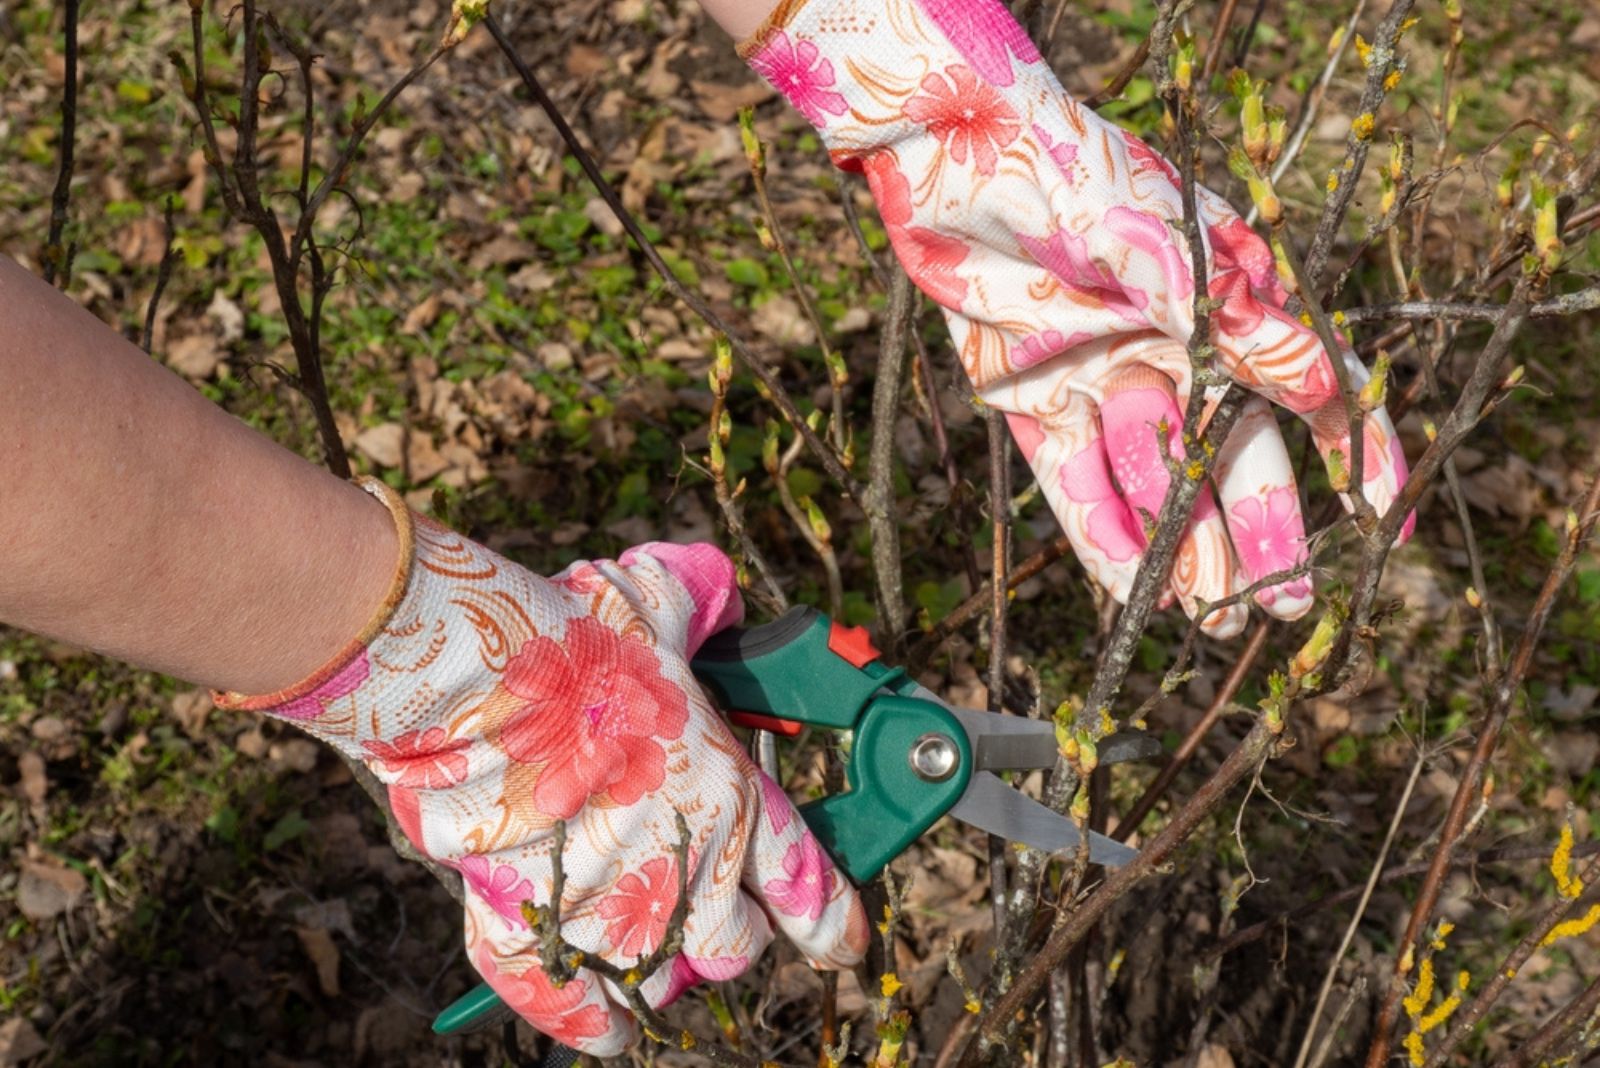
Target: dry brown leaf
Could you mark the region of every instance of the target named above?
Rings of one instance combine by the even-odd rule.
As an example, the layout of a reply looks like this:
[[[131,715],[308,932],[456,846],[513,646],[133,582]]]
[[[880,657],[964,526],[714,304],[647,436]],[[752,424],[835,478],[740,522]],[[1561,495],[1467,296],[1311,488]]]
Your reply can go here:
[[[851,307],[834,324],[834,328],[838,333],[847,334],[858,332],[868,329],[872,324],[872,316],[870,311],[863,307]]]
[[[59,717],[51,715],[47,715],[34,720],[30,727],[30,732],[34,739],[47,745],[52,745],[66,739],[70,731],[65,721]]]
[[[295,737],[285,739],[271,745],[268,754],[270,759],[278,766],[301,774],[307,774],[315,769],[320,751],[319,744],[307,738]]]
[[[184,211],[192,217],[197,217],[203,212],[210,173],[202,150],[196,149],[186,159],[186,169],[189,179],[183,190],[182,195]]]
[[[16,892],[17,907],[28,919],[38,922],[48,921],[73,907],[87,890],[87,883],[83,875],[76,870],[54,861],[47,862],[23,860]]]
[[[1195,1063],[1197,1068],[1235,1068],[1235,1062],[1230,1052],[1225,1047],[1214,1044],[1209,1044],[1201,1052]]]
[[[711,119],[720,123],[726,123],[734,120],[742,108],[755,106],[773,97],[773,91],[766,83],[752,80],[737,84],[725,84],[706,81],[692,80],[690,84],[701,110]]]
[[[556,277],[536,262],[530,262],[509,276],[507,280],[512,287],[530,293],[544,292],[552,287],[556,281]]]
[[[414,335],[431,326],[438,318],[442,303],[438,292],[433,292],[408,312],[402,323],[401,332],[407,335]]]
[[[41,1038],[32,1023],[20,1016],[15,1016],[0,1024],[0,1068],[13,1068],[48,1051],[49,1047]]]
[[[166,365],[176,372],[192,379],[204,380],[212,377],[223,357],[223,352],[215,337],[205,334],[194,334],[173,341],[166,347]]]
[[[610,68],[610,60],[604,52],[586,44],[576,43],[569,47],[565,63],[567,75],[575,79],[580,79],[603,73]]]
[[[176,694],[172,700],[172,712],[181,727],[190,738],[198,738],[205,728],[206,722],[214,706],[208,693],[202,689],[195,689]]]
[[[514,263],[527,263],[541,258],[540,250],[532,243],[517,237],[503,234],[491,239],[478,247],[471,258],[470,265],[474,270],[481,271],[491,267],[499,267]]]
[[[389,184],[386,195],[392,202],[402,204],[415,200],[426,189],[427,179],[422,173],[409,172],[398,176]]]
[[[415,482],[427,482],[444,470],[449,466],[449,462],[440,454],[431,437],[421,433],[412,433],[406,447],[406,466],[409,479]]]
[[[242,755],[249,759],[259,759],[267,754],[268,746],[267,741],[258,724],[239,735],[234,742],[234,748]]]
[[[19,785],[22,798],[34,806],[42,805],[48,790],[48,779],[45,759],[38,753],[30,750],[22,753],[17,760],[20,779]]]
[[[340,897],[301,906],[294,910],[294,920],[300,927],[319,928],[340,934],[353,943],[357,941],[356,935],[348,902]],[[358,820],[354,825],[359,828]]]
[[[165,250],[165,223],[160,217],[146,216],[131,221],[119,230],[113,241],[113,247],[119,259],[129,266],[153,267],[160,263]]]
[[[816,333],[797,301],[787,296],[779,294],[768,299],[755,310],[751,318],[752,326],[760,333],[784,347],[812,345],[816,340]]]
[[[1528,461],[1514,454],[1506,457],[1505,462],[1499,466],[1483,469],[1461,479],[1462,492],[1468,504],[1482,511],[1514,518],[1524,527],[1529,522],[1538,504],[1538,488]]]
[[[356,437],[354,443],[356,450],[373,462],[383,467],[398,468],[402,462],[405,434],[404,428],[396,423],[385,423],[361,431]]]
[[[478,453],[470,447],[457,443],[447,443],[440,448],[440,452],[449,462],[451,466],[438,477],[452,488],[462,488],[480,482],[487,477],[488,471]]]
[[[575,362],[573,353],[570,347],[560,342],[547,342],[540,345],[536,351],[536,355],[542,365],[549,371],[557,372],[569,369],[574,366]]]
[[[624,232],[623,224],[602,199],[595,197],[587,201],[583,209],[584,216],[603,234],[610,237],[620,237]]]
[[[214,293],[206,312],[209,318],[218,325],[223,345],[234,343],[243,337],[246,321],[242,309],[219,288]]]
[[[340,993],[338,973],[340,960],[339,952],[329,931],[319,926],[301,926],[296,928],[297,937],[315,969],[319,987],[326,997],[338,997]]]

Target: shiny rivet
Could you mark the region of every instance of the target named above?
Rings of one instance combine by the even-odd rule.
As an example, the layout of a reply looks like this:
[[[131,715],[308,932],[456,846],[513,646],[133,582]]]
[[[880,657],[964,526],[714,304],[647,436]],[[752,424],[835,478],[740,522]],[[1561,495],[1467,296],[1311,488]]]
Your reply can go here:
[[[942,782],[954,774],[960,762],[960,753],[952,739],[941,733],[927,733],[918,738],[910,750],[909,761],[912,770],[923,780],[931,782]]]

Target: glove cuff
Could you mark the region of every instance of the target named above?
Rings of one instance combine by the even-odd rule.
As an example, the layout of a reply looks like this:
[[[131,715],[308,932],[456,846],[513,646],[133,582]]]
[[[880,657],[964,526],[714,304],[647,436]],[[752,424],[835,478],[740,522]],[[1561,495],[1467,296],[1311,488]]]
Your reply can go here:
[[[212,700],[218,708],[243,711],[269,711],[304,699],[342,673],[387,625],[403,599],[410,581],[414,557],[415,534],[412,514],[399,494],[380,480],[367,476],[353,479],[356,485],[379,500],[389,511],[395,525],[398,547],[396,563],[386,595],[359,634],[323,665],[299,682],[282,690],[260,695],[247,695],[235,692],[212,691]]]

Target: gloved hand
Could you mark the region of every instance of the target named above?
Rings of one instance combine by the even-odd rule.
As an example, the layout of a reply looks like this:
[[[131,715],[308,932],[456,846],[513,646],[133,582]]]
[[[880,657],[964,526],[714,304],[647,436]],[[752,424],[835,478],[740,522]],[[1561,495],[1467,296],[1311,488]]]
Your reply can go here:
[[[544,1033],[590,1054],[614,1056],[632,1042],[637,1028],[620,992],[587,971],[557,990],[539,968],[535,937],[520,912],[523,900],[549,903],[553,825],[567,820],[563,936],[575,946],[625,966],[659,946],[677,898],[675,811],[683,813],[691,833],[686,884],[691,903],[682,952],[640,988],[649,1003],[663,1005],[701,978],[726,980],[748,969],[770,941],[774,922],[820,967],[848,967],[864,951],[868,929],[857,894],[818,844],[782,790],[759,771],[709,704],[687,663],[704,639],[743,616],[731,561],[711,545],[642,544],[615,561],[578,563],[551,579],[541,578],[425,518],[413,516],[381,482],[363,484],[390,507],[402,538],[401,566],[385,608],[360,638],[319,673],[287,691],[265,696],[217,695],[220,706],[263,711],[293,723],[366,763],[387,785],[396,817],[419,850],[461,872],[466,888],[465,939],[472,963],[504,1001]]]
[[[895,250],[911,277],[943,310],[964,367],[982,400],[1002,411],[1081,561],[1113,597],[1125,601],[1169,480],[1155,429],[1165,418],[1173,451],[1180,451],[1181,417],[1192,380],[1186,345],[1193,324],[1191,259],[1182,234],[1181,180],[1175,169],[1148,146],[1071,99],[999,0],[782,0],[764,28],[739,47],[747,61],[817,127],[838,166],[865,173]],[[1333,367],[1314,333],[1286,312],[1270,249],[1220,197],[1202,189],[1198,196],[1209,260],[1209,294],[1224,301],[1212,318],[1220,368],[1254,393],[1214,469],[1220,503],[1205,489],[1179,548],[1168,590],[1190,613],[1305,559],[1304,525],[1292,468],[1268,401],[1305,418],[1323,455],[1338,449],[1349,468],[1348,426]],[[1381,409],[1366,418],[1363,486],[1380,515],[1398,493],[1407,468],[1391,422]],[[1298,579],[1257,592],[1256,601],[1278,618],[1297,619],[1312,605],[1310,581]],[[1205,629],[1220,638],[1239,633],[1248,615],[1242,603],[1209,615]],[[1342,353],[1358,383],[1367,378],[1353,354]]]

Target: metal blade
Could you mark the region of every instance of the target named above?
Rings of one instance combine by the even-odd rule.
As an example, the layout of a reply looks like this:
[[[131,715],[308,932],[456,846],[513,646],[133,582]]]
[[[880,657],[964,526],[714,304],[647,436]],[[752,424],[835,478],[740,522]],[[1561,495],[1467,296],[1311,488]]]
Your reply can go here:
[[[1047,852],[1075,851],[1082,840],[1077,826],[1069,819],[1011,788],[990,772],[976,771],[962,796],[949,811],[950,815],[1007,840],[1021,842]],[[1118,868],[1138,855],[1135,849],[1091,831],[1089,849],[1090,862]]]
[[[956,717],[965,730],[974,753],[976,770],[1017,770],[1050,768],[1056,765],[1058,748],[1053,724],[1047,720],[1035,720],[959,707],[949,703],[919,683],[911,692],[912,696],[938,703]],[[1097,748],[1100,765],[1152,759],[1163,751],[1160,741],[1146,732],[1124,729],[1102,740]]]
[[[1098,742],[1098,761],[1100,765],[1153,759],[1162,753],[1163,748],[1158,738],[1144,731],[1130,729],[1116,732]]]
[[[1049,722],[955,707],[943,704],[961,724],[967,735],[974,754],[975,771],[1054,768],[1058,758],[1058,749],[1053,725]]]

